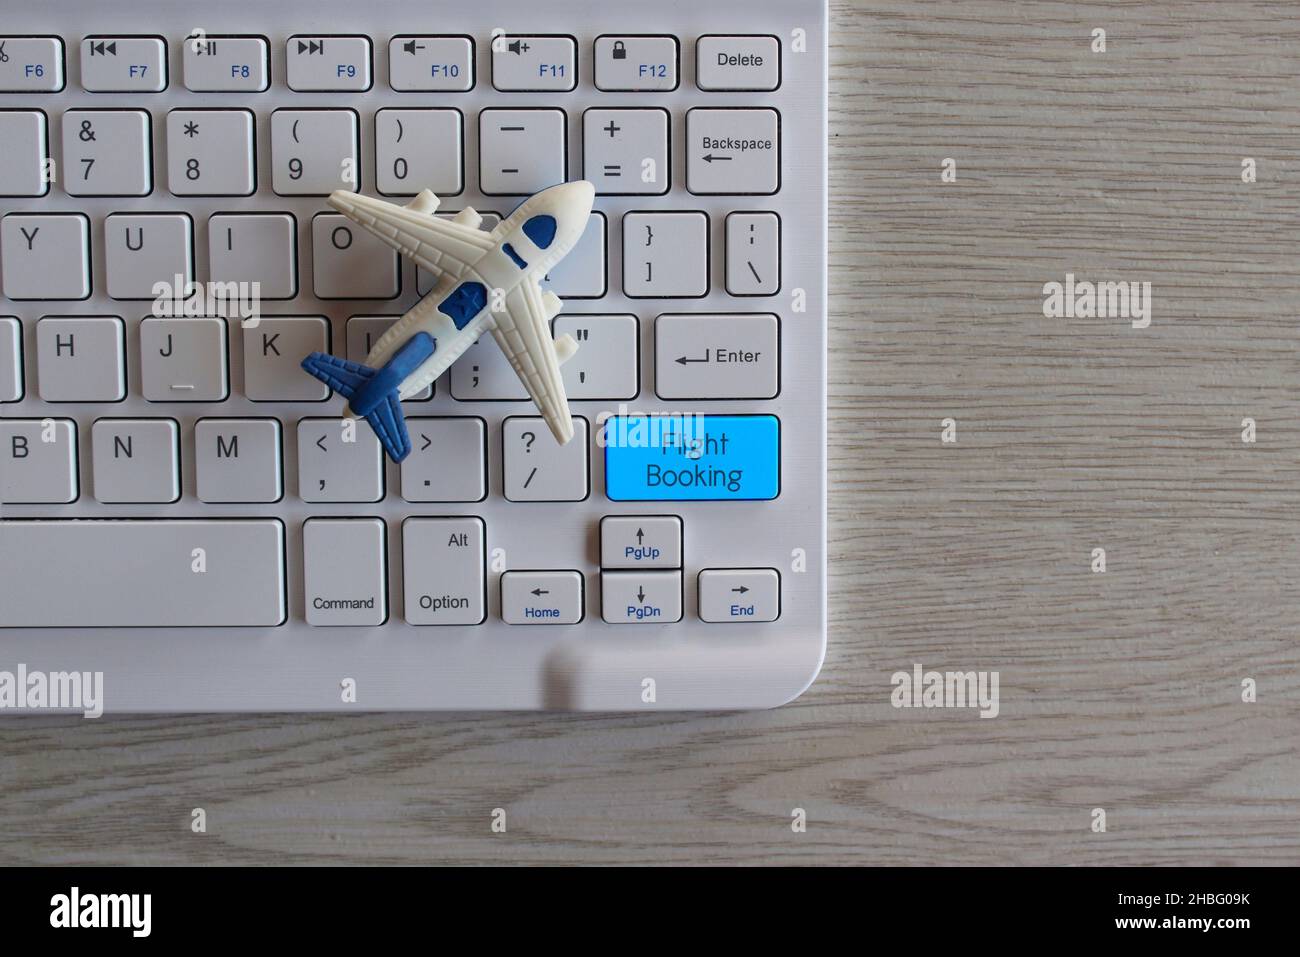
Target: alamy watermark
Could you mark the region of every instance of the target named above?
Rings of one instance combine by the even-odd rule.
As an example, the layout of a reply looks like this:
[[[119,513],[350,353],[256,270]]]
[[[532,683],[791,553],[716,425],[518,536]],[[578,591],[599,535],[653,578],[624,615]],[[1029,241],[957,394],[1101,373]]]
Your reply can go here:
[[[49,920],[51,928],[62,929],[95,928],[117,928],[130,929],[135,938],[149,937],[151,932],[151,894],[103,894],[83,893],[74,885],[67,894],[56,894],[50,899],[51,912]]]
[[[1042,290],[1044,298],[1043,315],[1048,318],[1129,318],[1133,329],[1145,329],[1150,325],[1152,316],[1152,284],[1148,281],[1076,281],[1074,274],[1068,272],[1064,283],[1052,281],[1045,283]]]
[[[152,285],[153,296],[152,315],[159,318],[216,317],[241,320],[244,327],[255,328],[261,319],[260,282],[211,282],[202,283],[186,279],[182,274],[175,274],[170,281],[159,281]]]
[[[891,684],[895,687],[890,697],[893,708],[978,708],[980,718],[996,718],[1000,711],[999,688],[1000,673],[996,671],[947,671],[925,671],[920,663],[915,663],[911,672],[897,671],[891,677]]]
[[[0,669],[0,710],[50,710],[81,711],[85,718],[99,718],[103,712],[104,672],[57,671],[53,672],[29,670],[24,663],[19,663],[14,672]]]

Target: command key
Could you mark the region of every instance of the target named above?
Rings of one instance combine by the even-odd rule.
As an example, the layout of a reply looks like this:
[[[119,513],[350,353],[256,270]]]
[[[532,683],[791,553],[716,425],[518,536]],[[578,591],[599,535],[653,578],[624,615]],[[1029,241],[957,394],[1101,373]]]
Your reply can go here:
[[[775,415],[638,415],[612,416],[605,421],[604,432],[607,498],[614,501],[687,501],[768,500],[776,498],[780,489],[780,423]]]

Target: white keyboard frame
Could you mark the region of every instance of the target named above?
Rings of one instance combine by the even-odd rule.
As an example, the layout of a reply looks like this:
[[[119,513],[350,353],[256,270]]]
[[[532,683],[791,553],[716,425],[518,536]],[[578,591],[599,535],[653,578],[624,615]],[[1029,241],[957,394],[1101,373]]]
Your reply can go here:
[[[821,669],[826,639],[826,425],[827,19],[824,0],[742,0],[524,4],[485,0],[434,7],[423,0],[362,4],[322,0],[7,4],[1,34],[63,36],[66,87],[54,94],[0,94],[0,108],[42,109],[49,118],[50,156],[62,157],[60,117],[69,108],[139,107],[153,113],[154,193],[143,198],[74,198],[56,184],[43,199],[0,199],[0,212],[85,212],[90,216],[94,295],[81,302],[14,302],[0,298],[0,313],[23,320],[26,392],[19,403],[0,405],[0,417],[73,417],[79,426],[81,498],[67,506],[4,505],[4,518],[282,518],[286,527],[289,620],[277,628],[119,629],[0,629],[0,669],[103,671],[107,712],[577,709],[623,711],[771,708],[799,696]],[[189,212],[194,222],[196,279],[207,280],[206,221],[215,212],[289,211],[297,218],[299,297],[263,304],[265,315],[323,314],[331,319],[334,351],[342,353],[345,320],[352,315],[401,314],[415,299],[414,264],[402,262],[402,296],[393,301],[318,301],[311,296],[311,216],[327,209],[323,197],[285,197],[271,192],[269,114],[277,107],[345,107],[361,113],[362,192],[375,196],[373,115],[381,107],[455,106],[465,115],[465,191],[442,205],[508,212],[514,200],[478,193],[477,111],[488,107],[557,106],[569,117],[569,179],[581,176],[582,110],[594,106],[665,106],[672,115],[672,188],[667,196],[600,196],[595,207],[608,215],[608,295],[602,300],[569,300],[565,313],[632,313],[640,318],[641,394],[628,408],[640,412],[773,413],[781,419],[781,493],[773,502],[615,503],[605,499],[603,451],[592,444],[588,500],[562,504],[511,504],[502,496],[501,423],[507,416],[535,414],[528,402],[455,402],[444,375],[433,401],[408,404],[408,415],[478,415],[488,421],[489,494],[482,503],[416,505],[402,500],[396,467],[387,462],[387,497],[374,505],[310,505],[297,498],[295,423],[302,417],[339,415],[342,403],[252,403],[242,397],[242,346],[236,327],[229,341],[231,398],[219,404],[150,404],[139,397],[138,322],[150,304],[109,300],[104,291],[103,217],[112,212]],[[510,626],[501,621],[498,574],[488,568],[488,620],[475,627],[408,626],[403,620],[401,521],[408,516],[480,515],[487,525],[487,554],[504,547],[510,569],[579,569],[585,577],[586,617],[574,626]],[[781,317],[781,393],[771,401],[664,402],[655,397],[652,359],[655,316],[683,312],[774,312]],[[309,517],[382,517],[388,524],[389,621],[376,628],[311,627],[304,620],[301,524]],[[601,620],[598,527],[602,515],[675,514],[684,519],[683,618],[679,623],[610,625]],[[684,114],[695,106],[773,106],[781,116],[781,191],[773,196],[693,196],[685,190]],[[256,112],[258,192],[247,198],[175,198],[166,188],[165,115],[183,107],[248,107]],[[127,322],[128,398],[118,403],[45,405],[35,394],[35,322],[45,315],[121,315]],[[621,292],[621,215],[643,210],[703,209],[710,216],[711,293],[701,300],[626,299]],[[91,496],[90,425],[98,417],[173,417],[181,423],[182,499],[172,505],[102,505]],[[271,505],[206,505],[194,497],[193,422],[207,416],[282,419],[285,498]],[[578,38],[578,87],[573,93],[500,93],[492,87],[489,42],[494,26],[513,34],[568,33]],[[270,40],[271,87],[264,93],[191,93],[183,84],[181,41],[199,26],[211,35],[256,33]],[[169,84],[162,94],[87,93],[80,86],[79,41],[87,35],[163,35],[168,41]],[[365,34],[373,40],[373,86],[365,93],[294,93],[286,85],[284,42],[292,34]],[[388,39],[402,34],[469,35],[475,39],[475,88],[467,93],[398,93],[388,86]],[[668,93],[599,92],[594,86],[593,41],[600,34],[673,34],[680,39],[679,86]],[[775,34],[782,42],[781,86],[774,92],[702,92],[695,85],[695,38],[702,34]],[[777,297],[735,298],[724,292],[724,215],[737,210],[774,210],[781,216],[782,284]],[[695,578],[702,568],[771,567],[781,571],[780,619],[772,623],[707,624],[699,620]],[[592,420],[615,404],[577,401],[573,411]],[[356,703],[341,701],[340,681],[356,680]],[[791,311],[796,288],[806,294],[806,312]],[[806,52],[792,52],[792,35],[806,35]],[[654,701],[644,700],[646,678],[654,680]]]

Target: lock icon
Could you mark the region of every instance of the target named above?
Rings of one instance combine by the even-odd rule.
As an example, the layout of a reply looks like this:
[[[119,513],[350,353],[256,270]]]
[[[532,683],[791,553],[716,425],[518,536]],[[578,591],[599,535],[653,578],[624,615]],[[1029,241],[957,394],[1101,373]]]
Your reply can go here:
[[[614,60],[625,60],[627,57],[627,53],[625,45],[623,41],[619,40],[614,42],[612,55]]]

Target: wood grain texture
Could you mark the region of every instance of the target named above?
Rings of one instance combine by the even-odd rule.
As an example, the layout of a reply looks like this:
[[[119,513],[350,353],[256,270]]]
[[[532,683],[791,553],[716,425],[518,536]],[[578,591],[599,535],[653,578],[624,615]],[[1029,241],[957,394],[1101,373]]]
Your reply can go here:
[[[1284,2],[1013,3],[955,0],[837,3],[832,48],[831,642],[821,679],[800,700],[776,712],[736,715],[254,716],[0,721],[0,863],[579,862],[1208,864],[1300,862],[1300,593],[1300,267],[1300,7]],[[1001,672],[1001,716],[890,708],[889,675],[914,664]],[[1044,320],[1041,285],[1066,275],[1153,283],[1153,325],[1136,331],[1120,320]],[[508,835],[489,832],[491,808],[508,808]],[[209,834],[189,833],[190,808],[207,810]],[[958,444],[939,443],[940,420],[958,420]],[[1107,548],[1109,572],[1089,572],[1090,549]],[[1240,679],[1258,680],[1259,702],[1240,703]],[[1241,157],[1258,160],[1259,182],[1241,183]],[[1109,832],[1090,832],[1091,808],[1107,809]],[[1239,441],[1244,416],[1258,420],[1258,443]],[[1108,52],[1088,50],[1093,27],[1108,30]],[[790,832],[793,807],[808,810],[808,833]],[[958,161],[957,183],[939,183],[945,156]]]

